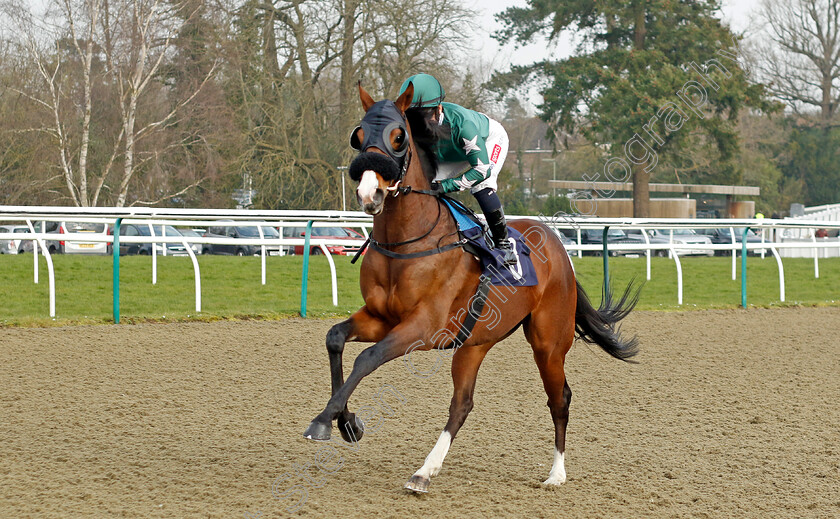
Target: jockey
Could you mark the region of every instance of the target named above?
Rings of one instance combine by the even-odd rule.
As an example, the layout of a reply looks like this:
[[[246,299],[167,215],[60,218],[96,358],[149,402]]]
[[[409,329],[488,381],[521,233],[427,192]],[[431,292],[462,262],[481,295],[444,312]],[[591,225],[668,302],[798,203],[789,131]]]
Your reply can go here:
[[[496,193],[498,176],[506,157],[509,143],[507,134],[501,124],[485,115],[452,103],[443,102],[446,93],[437,79],[428,74],[416,74],[405,80],[400,90],[401,95],[408,87],[409,83],[413,84],[412,108],[421,111],[428,124],[439,126],[445,136],[437,141],[435,152],[438,164],[437,174],[432,184],[432,190],[439,193],[449,193],[469,189],[476,199],[484,214],[496,247],[504,254],[503,261],[507,267],[516,265],[517,260],[508,237],[505,218],[500,199]]]

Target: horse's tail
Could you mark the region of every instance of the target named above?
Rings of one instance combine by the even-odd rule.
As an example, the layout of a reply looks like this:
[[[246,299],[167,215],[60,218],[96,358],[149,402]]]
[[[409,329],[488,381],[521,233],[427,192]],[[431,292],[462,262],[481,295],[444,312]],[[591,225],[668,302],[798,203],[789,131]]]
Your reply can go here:
[[[629,361],[638,351],[638,340],[635,336],[626,341],[621,337],[620,330],[616,328],[616,324],[627,316],[637,304],[640,294],[640,290],[633,287],[634,283],[630,283],[619,300],[614,302],[612,298],[612,292],[608,285],[604,286],[602,302],[598,309],[594,308],[580,283],[576,281],[577,287],[577,304],[575,318],[576,331],[579,337],[588,343],[598,345],[610,355],[620,360]]]

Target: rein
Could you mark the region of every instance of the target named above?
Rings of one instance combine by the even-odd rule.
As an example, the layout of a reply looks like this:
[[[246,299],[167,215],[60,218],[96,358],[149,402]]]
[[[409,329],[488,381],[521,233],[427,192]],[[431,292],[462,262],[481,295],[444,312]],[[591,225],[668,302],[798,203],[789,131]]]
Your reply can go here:
[[[422,194],[438,198],[438,213],[435,221],[432,225],[425,233],[418,237],[399,242],[393,242],[387,243],[379,242],[369,236],[364,243],[351,260],[351,264],[354,264],[368,245],[373,250],[388,257],[395,259],[412,259],[429,256],[453,250],[457,248],[463,247],[469,242],[463,238],[453,243],[432,249],[411,253],[399,253],[387,249],[384,247],[395,247],[417,242],[427,237],[437,226],[440,221],[442,212],[441,207],[441,203],[437,195],[431,191],[414,189],[410,186],[397,188],[394,195],[414,193]]]
[[[413,259],[438,254],[462,247],[467,243],[467,239],[462,239],[447,245],[433,249],[426,250],[414,253],[398,253],[382,248],[378,243],[371,239],[369,239],[370,243],[370,248],[388,257],[396,259]]]

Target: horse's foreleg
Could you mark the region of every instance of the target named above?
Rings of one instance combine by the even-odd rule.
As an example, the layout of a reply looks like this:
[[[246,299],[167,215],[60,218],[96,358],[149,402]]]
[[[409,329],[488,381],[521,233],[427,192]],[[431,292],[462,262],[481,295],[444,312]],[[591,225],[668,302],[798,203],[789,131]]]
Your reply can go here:
[[[364,307],[348,319],[332,327],[329,331],[326,338],[326,346],[329,356],[331,379],[331,395],[335,394],[344,384],[343,361],[343,353],[346,340],[357,340],[363,342],[377,342],[387,334],[387,324],[372,316]],[[360,439],[364,431],[356,425],[355,417],[345,405],[338,418],[338,426],[343,438],[348,442]]]
[[[415,492],[428,492],[431,477],[435,476],[439,473],[444,459],[456,434],[463,424],[473,407],[473,397],[476,379],[478,370],[487,352],[494,343],[484,345],[463,347],[457,350],[453,356],[451,368],[454,388],[453,396],[451,402],[448,421],[436,444],[425,460],[424,465],[405,483],[405,488]]]
[[[411,325],[403,324],[389,332],[382,340],[362,351],[355,360],[353,369],[345,382],[335,389],[326,407],[311,423],[303,435],[307,438],[317,440],[328,440],[331,435],[332,420],[342,416],[353,431],[342,430],[342,434],[347,432],[349,439],[353,441],[355,433],[362,431],[360,422],[347,411],[347,403],[350,396],[362,379],[383,364],[389,361],[404,355],[420,334]],[[333,372],[334,376],[341,373],[340,362]],[[416,348],[422,351],[430,347]],[[339,379],[334,378],[334,382]]]

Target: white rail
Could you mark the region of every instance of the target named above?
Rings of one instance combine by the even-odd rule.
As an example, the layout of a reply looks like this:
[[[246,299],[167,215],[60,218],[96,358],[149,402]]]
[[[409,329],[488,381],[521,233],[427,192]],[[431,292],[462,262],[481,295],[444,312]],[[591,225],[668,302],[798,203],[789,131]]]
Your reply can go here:
[[[47,261],[50,290],[50,316],[55,317],[55,283],[53,266],[48,243],[58,241],[113,242],[113,236],[93,233],[69,233],[61,234],[36,232],[34,222],[68,221],[112,224],[117,217],[123,218],[123,222],[150,225],[152,236],[120,236],[120,243],[151,243],[153,247],[152,284],[157,282],[157,250],[159,245],[165,255],[167,242],[183,244],[192,262],[195,275],[196,311],[201,312],[201,275],[199,261],[189,245],[198,244],[259,245],[261,261],[261,283],[266,284],[266,247],[289,247],[305,245],[305,239],[282,236],[282,227],[302,227],[312,219],[314,227],[341,226],[359,228],[366,237],[373,223],[370,217],[358,212],[322,211],[247,211],[132,208],[61,208],[0,206],[0,221],[21,221],[27,223],[30,233],[0,233],[0,239],[33,240],[34,258],[34,282],[39,283],[37,255],[39,246]],[[840,239],[816,238],[814,231],[819,228],[840,229],[840,222],[808,219],[763,220],[743,219],[708,220],[682,219],[575,218],[562,221],[543,221],[557,233],[562,229],[574,229],[578,242],[566,248],[579,256],[588,251],[602,252],[603,244],[581,244],[581,229],[602,229],[606,226],[621,229],[640,229],[644,243],[608,243],[607,251],[637,251],[646,255],[646,279],[651,280],[651,253],[665,249],[674,261],[677,272],[677,303],[683,303],[683,276],[680,253],[691,251],[728,251],[732,257],[732,279],[737,277],[735,256],[742,247],[736,239],[744,227],[762,230],[762,242],[747,243],[747,250],[761,254],[769,249],[776,260],[779,273],[780,300],[785,301],[785,280],[782,257],[786,251],[809,251],[814,255],[815,278],[819,278],[819,255],[828,251],[840,251]],[[668,243],[652,244],[646,229],[675,229],[684,228],[730,228],[731,244],[685,244],[673,242],[673,235]],[[256,226],[260,238],[230,238],[167,236],[154,236],[155,225],[200,226]],[[333,305],[338,305],[336,267],[328,247],[335,245],[363,246],[364,240],[310,238],[310,246],[319,248],[326,256],[330,268]],[[267,238],[261,229],[268,226],[281,228],[281,235],[277,238]],[[808,235],[806,240],[785,238],[798,233]],[[511,220],[534,218],[511,216]],[[774,238],[765,242],[765,235]]]

